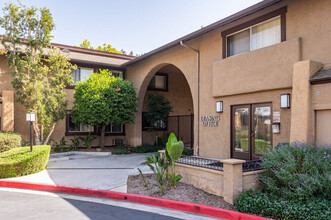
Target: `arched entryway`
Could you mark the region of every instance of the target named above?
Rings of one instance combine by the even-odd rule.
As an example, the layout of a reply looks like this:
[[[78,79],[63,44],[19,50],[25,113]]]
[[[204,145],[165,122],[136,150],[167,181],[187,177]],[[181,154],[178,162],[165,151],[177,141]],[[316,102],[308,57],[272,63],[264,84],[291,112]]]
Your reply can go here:
[[[182,71],[177,67],[171,64],[162,64],[152,70],[143,83],[146,89],[144,89],[144,94],[140,94],[141,99],[142,123],[142,144],[155,144],[155,136],[162,137],[166,133],[174,132],[178,139],[183,141],[186,148],[193,148],[194,138],[193,132],[194,128],[194,118],[193,101],[190,87]],[[157,131],[151,131],[148,123],[144,115],[147,112],[148,98],[152,94],[158,94],[170,101],[173,108],[170,114],[166,125],[164,129]]]

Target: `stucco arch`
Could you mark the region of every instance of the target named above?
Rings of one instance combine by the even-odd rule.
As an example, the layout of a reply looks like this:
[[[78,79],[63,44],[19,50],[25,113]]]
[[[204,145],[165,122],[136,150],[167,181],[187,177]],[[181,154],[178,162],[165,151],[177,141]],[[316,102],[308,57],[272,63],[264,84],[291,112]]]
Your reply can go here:
[[[138,112],[136,112],[136,120],[134,124],[128,125],[126,130],[129,142],[132,146],[136,146],[142,144],[142,110],[144,98],[149,83],[153,76],[161,69],[169,65],[175,66],[181,72],[185,79],[188,85],[191,94],[193,106],[192,112],[196,113],[197,106],[197,58],[196,54],[182,47],[178,47],[170,53],[160,54],[156,56],[142,62],[137,63],[127,68],[127,80],[132,81],[137,89],[137,93],[139,98],[138,105]],[[196,135],[197,125],[197,118],[196,114],[195,115],[194,122],[194,132]],[[193,141],[196,141],[195,137]]]

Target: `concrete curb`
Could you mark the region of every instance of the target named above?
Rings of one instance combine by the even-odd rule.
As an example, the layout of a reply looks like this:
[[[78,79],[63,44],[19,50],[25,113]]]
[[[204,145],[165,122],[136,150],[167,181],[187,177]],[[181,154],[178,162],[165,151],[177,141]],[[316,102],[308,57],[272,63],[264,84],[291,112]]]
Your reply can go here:
[[[0,187],[5,187],[18,188],[38,190],[45,191],[58,192],[83,195],[88,196],[98,197],[126,201],[148,205],[156,206],[166,208],[183,211],[189,212],[202,215],[231,220],[266,220],[267,218],[256,216],[229,210],[211,207],[203,205],[196,204],[164,199],[131,194],[110,191],[100,190],[86,189],[82,188],[61,186],[55,185],[37,184],[20,182],[6,181],[0,181]]]

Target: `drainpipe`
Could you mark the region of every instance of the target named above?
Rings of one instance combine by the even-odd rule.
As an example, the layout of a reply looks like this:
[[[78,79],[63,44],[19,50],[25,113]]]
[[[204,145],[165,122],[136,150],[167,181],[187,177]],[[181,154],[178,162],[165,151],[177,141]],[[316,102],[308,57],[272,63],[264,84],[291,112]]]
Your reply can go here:
[[[198,104],[197,111],[198,120],[197,137],[197,142],[196,155],[199,156],[199,146],[200,140],[199,136],[200,132],[199,133],[200,129],[199,121],[200,119],[200,97],[199,93],[200,87],[200,51],[185,44],[181,41],[180,40],[180,45],[192,51],[197,53],[197,106]]]

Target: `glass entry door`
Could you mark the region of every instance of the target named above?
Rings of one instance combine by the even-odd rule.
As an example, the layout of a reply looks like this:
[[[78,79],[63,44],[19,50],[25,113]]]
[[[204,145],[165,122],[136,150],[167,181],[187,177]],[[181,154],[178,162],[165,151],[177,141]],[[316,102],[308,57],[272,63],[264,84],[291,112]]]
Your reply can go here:
[[[231,137],[232,141],[231,147],[232,157],[237,158],[249,160],[255,160],[259,159],[262,154],[272,147],[272,141],[271,124],[272,120],[271,115],[272,109],[270,103],[265,104],[254,104],[235,106],[232,107],[232,128]]]

